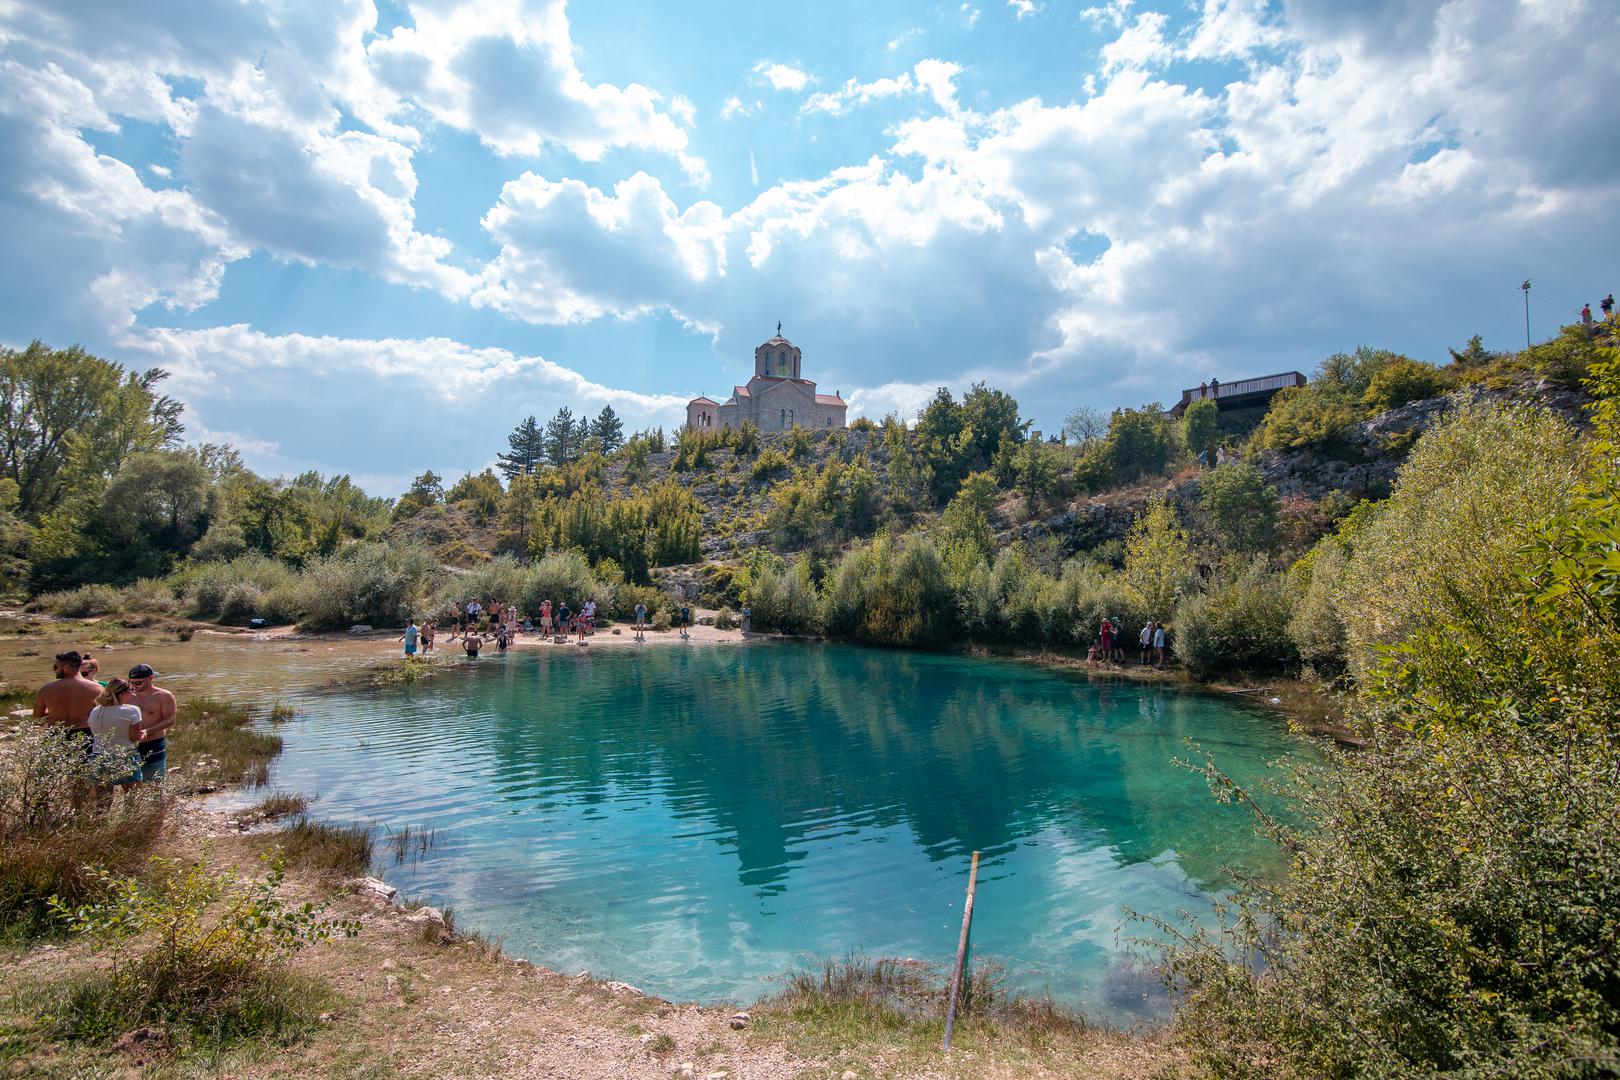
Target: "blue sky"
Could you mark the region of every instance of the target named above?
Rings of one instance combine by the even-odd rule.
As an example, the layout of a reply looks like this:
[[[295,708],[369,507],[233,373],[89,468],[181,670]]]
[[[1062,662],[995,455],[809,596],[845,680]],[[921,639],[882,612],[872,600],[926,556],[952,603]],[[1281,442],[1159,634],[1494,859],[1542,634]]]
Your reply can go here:
[[[426,467],[451,476],[486,466],[522,416],[614,406],[631,427],[678,425],[687,396],[724,396],[778,320],[805,352],[805,374],[849,398],[854,415],[911,414],[937,388],[984,380],[1013,392],[1037,426],[1053,431],[1071,408],[1170,400],[1189,383],[1314,366],[1327,353],[1373,343],[1437,361],[1476,332],[1497,348],[1523,341],[1521,279],[1532,277],[1532,330],[1542,336],[1620,283],[1613,242],[1620,220],[1620,147],[1611,116],[1620,91],[1609,0],[1294,0],[719,3],[524,0],[24,1],[0,6],[0,221],[11,248],[0,272],[0,342],[76,343],[132,366],[169,368],[195,438],[232,440],[262,472],[342,471],[389,495]]]

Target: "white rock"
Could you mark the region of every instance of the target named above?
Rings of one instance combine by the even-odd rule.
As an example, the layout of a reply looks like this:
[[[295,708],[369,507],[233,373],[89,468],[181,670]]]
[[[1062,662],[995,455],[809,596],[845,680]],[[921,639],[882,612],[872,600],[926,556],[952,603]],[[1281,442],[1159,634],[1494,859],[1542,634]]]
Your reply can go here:
[[[629,984],[617,981],[611,981],[604,984],[604,988],[610,992],[617,994],[629,996],[644,996],[643,991]]]
[[[859,1080],[858,1074],[852,1070],[845,1070],[841,1075],[841,1080]]]
[[[379,879],[372,877],[365,877],[354,883],[357,892],[373,896],[384,901],[392,901],[397,894],[396,888]]]
[[[407,921],[420,923],[425,922],[430,922],[442,925],[447,921],[442,912],[430,906],[424,906],[406,914]]]
[[[740,1030],[746,1027],[750,1018],[749,1014],[745,1011],[739,1011],[732,1016],[730,1020],[730,1028]]]
[[[373,627],[369,624],[353,624],[349,629],[349,634],[361,634],[372,633]]]

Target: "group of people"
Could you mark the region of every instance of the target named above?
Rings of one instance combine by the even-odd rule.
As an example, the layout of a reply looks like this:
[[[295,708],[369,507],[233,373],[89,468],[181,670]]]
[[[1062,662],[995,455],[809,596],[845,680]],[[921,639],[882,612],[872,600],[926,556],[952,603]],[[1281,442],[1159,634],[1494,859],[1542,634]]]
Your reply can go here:
[[[477,657],[485,645],[492,644],[504,654],[522,633],[537,633],[540,637],[561,640],[574,636],[581,645],[595,630],[599,610],[594,599],[587,599],[576,613],[565,601],[554,605],[550,599],[542,601],[537,618],[521,615],[516,605],[492,599],[486,604],[471,598],[465,603],[453,602],[447,621],[451,632],[447,640],[453,642],[460,638],[463,650],[468,657]],[[419,626],[411,619],[400,636],[406,657],[434,651],[439,624],[438,616],[432,616]]]
[[[1088,663],[1101,662],[1124,663],[1126,658],[1123,624],[1118,617],[1108,617],[1101,622],[1098,633],[1088,651]],[[1167,636],[1166,626],[1162,623],[1151,621],[1144,625],[1139,634],[1139,663],[1163,667]]]
[[[178,706],[174,694],[155,684],[156,672],[146,663],[134,664],[126,678],[98,679],[100,665],[96,659],[73,649],[56,654],[53,664],[54,679],[38,689],[32,714],[38,722],[65,732],[68,737],[82,741],[85,759],[97,765],[96,772],[106,780],[97,787],[110,799],[112,791],[163,780],[167,769],[167,737],[174,724]]]

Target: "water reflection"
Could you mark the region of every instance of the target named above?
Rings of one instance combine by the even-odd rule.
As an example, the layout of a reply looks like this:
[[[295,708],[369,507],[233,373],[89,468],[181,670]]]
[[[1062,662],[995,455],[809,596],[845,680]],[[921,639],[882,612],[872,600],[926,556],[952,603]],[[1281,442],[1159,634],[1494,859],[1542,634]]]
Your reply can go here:
[[[437,827],[439,842],[419,864],[389,874],[405,890],[456,906],[459,916],[544,964],[613,973],[674,997],[751,999],[768,988],[762,981],[805,957],[849,952],[940,957],[951,950],[968,852],[984,851],[975,948],[1006,960],[1021,983],[1108,1012],[1122,951],[1114,936],[1122,903],[1144,911],[1208,910],[1208,893],[1227,884],[1222,865],[1255,865],[1267,857],[1238,810],[1213,804],[1200,777],[1170,765],[1194,736],[1242,780],[1290,746],[1275,720],[1164,687],[1089,682],[1025,665],[829,646],[753,646],[541,653],[482,659],[444,677],[391,692],[310,696],[275,773],[279,785],[321,793],[323,814]]]

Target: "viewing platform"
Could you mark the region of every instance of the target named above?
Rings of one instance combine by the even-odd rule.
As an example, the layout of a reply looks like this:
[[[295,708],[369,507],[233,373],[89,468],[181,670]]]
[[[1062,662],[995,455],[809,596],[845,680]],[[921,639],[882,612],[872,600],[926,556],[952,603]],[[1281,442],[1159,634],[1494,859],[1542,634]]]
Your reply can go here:
[[[1195,400],[1212,399],[1220,412],[1225,413],[1266,407],[1278,391],[1291,387],[1304,387],[1308,380],[1298,370],[1226,382],[1215,380],[1203,385],[1183,390],[1180,399],[1167,413],[1178,419]]]

